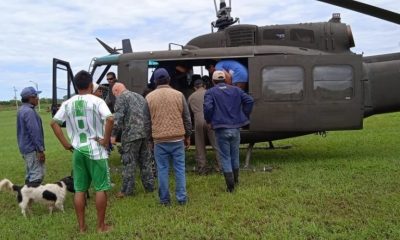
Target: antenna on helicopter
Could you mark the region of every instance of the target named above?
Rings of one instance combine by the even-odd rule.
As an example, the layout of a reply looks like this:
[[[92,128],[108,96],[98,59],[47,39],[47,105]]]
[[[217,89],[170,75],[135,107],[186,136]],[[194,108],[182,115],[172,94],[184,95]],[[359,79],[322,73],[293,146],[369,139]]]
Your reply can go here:
[[[230,14],[232,9],[231,6],[231,0],[229,0],[229,6],[226,5],[225,0],[220,0],[220,5],[218,10],[216,2],[216,0],[214,0],[215,9],[216,13],[217,20],[211,23],[212,29],[213,31],[213,28],[218,28],[218,32],[230,26],[239,21],[239,18],[232,19],[231,14]]]

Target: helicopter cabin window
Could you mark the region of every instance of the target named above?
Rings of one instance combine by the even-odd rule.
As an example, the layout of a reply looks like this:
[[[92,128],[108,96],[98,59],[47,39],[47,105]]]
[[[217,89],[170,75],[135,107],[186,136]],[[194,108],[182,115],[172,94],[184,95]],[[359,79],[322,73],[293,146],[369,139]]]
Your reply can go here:
[[[350,100],[353,95],[353,68],[349,65],[329,65],[327,66],[317,66],[313,69],[314,89],[314,95],[317,99],[326,100]]]
[[[285,38],[285,30],[283,29],[267,29],[263,31],[263,39],[266,40],[284,40]]]
[[[297,41],[307,43],[314,43],[314,32],[313,30],[303,29],[292,29],[290,32],[290,40],[295,41]]]
[[[304,79],[305,74],[304,69],[298,66],[275,66],[273,67],[267,67],[262,70],[262,80],[263,78],[262,92],[263,98],[268,101],[297,101],[303,99]]]

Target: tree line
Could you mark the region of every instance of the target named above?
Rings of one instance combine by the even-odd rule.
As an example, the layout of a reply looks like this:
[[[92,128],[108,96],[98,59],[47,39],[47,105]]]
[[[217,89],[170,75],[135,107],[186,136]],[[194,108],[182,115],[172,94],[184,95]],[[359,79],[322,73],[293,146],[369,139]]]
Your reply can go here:
[[[11,99],[13,100],[1,101],[0,100],[0,105],[3,106],[14,106],[16,102],[15,99]],[[50,98],[40,98],[40,103],[43,104],[50,104],[52,103],[52,99]],[[20,105],[22,100],[18,99],[17,100],[18,105]]]

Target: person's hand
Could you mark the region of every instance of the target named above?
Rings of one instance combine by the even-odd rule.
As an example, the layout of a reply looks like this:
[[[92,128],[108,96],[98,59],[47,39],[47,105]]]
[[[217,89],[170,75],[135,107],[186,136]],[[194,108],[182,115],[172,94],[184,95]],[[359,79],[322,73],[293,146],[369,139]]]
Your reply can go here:
[[[108,149],[109,147],[109,143],[110,143],[109,139],[99,138],[95,139],[97,140],[97,142],[105,148]]]
[[[71,151],[74,149],[72,145],[70,143],[68,143],[62,146],[65,148],[63,149]]]
[[[188,149],[190,146],[190,137],[185,137],[184,141],[185,149]]]
[[[111,137],[111,144],[114,145],[116,144],[116,137]]]
[[[45,153],[43,152],[39,152],[37,153],[37,157],[39,161],[40,162],[45,163]]]
[[[207,125],[208,130],[212,130],[212,126],[209,122]]]

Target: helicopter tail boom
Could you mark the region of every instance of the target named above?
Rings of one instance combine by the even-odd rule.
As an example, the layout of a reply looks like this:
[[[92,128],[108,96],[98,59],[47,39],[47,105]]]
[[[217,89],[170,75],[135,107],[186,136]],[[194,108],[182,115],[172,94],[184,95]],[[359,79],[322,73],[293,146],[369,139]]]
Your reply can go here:
[[[365,73],[364,71],[365,79],[365,109],[365,117],[370,116],[374,114],[385,113],[397,111],[400,111],[400,96],[399,92],[400,88],[400,53],[395,53],[393,54],[378,55],[363,58]]]

